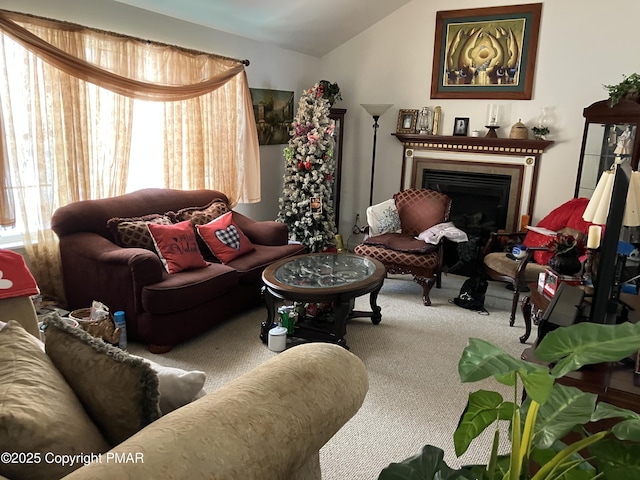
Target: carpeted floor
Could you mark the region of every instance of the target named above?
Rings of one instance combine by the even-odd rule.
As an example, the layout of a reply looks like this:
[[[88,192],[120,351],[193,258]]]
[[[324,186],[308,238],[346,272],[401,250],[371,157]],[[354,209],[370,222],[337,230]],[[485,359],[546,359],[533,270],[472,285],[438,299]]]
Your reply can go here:
[[[443,288],[431,290],[432,307],[423,307],[421,300],[421,288],[407,276],[393,276],[386,280],[378,298],[383,317],[380,325],[373,325],[369,319],[354,319],[348,324],[346,337],[351,352],[363,359],[369,374],[370,389],[361,410],[321,449],[323,477],[328,480],[363,480],[376,479],[380,471],[391,462],[399,461],[418,452],[424,444],[429,443],[444,449],[446,461],[452,466],[487,461],[491,431],[476,441],[460,460],[454,454],[452,437],[469,392],[484,388],[502,391],[504,398],[513,398],[513,391],[491,380],[474,384],[461,384],[457,372],[458,359],[471,336],[488,340],[517,357],[525,347],[517,338],[525,332],[520,313],[513,329],[508,326],[511,293],[500,283],[490,283],[485,304],[490,315],[481,315],[453,305],[448,301],[456,296],[465,277],[449,275],[443,277]],[[129,350],[163,364],[188,369],[199,369],[207,372],[206,390],[211,392],[274,355],[259,340],[259,328],[266,310],[259,308],[233,318],[196,339],[176,347],[166,355],[151,355],[142,345],[131,343]],[[360,297],[356,303],[356,309],[368,309],[368,297]]]

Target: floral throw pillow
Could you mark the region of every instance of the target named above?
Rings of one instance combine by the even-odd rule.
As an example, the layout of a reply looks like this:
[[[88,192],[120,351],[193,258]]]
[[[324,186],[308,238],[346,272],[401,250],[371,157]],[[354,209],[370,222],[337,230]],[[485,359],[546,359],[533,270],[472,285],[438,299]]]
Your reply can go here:
[[[367,218],[367,223],[369,227],[369,234],[372,236],[387,233],[397,233],[401,231],[401,221],[393,198],[375,205],[368,207],[366,212]]]
[[[222,200],[216,199],[206,206],[198,207],[188,207],[177,211],[169,213],[174,223],[189,220],[191,221],[193,225],[203,225],[211,221],[229,211],[228,205]]]

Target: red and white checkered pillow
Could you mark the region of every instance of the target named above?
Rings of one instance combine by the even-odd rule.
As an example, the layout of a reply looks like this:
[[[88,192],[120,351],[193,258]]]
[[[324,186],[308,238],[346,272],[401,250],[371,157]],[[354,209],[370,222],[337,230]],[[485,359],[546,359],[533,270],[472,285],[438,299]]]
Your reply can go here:
[[[256,249],[253,244],[233,221],[232,211],[224,214],[212,221],[204,225],[196,225],[197,232],[207,245],[212,252],[223,264]]]

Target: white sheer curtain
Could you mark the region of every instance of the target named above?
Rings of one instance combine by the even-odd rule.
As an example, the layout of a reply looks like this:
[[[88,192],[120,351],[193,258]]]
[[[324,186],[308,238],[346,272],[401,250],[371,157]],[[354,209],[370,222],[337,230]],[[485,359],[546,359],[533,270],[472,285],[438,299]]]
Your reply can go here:
[[[164,102],[161,139],[147,138],[148,142],[164,141],[164,159],[157,164],[164,170],[165,186],[184,189],[209,188],[224,191],[232,201],[254,202],[260,200],[258,143],[249,90],[243,65],[237,60],[189,51],[69,24],[0,11],[0,102],[5,123],[6,154],[0,172],[8,165],[10,181],[0,185],[1,193],[16,192],[18,213],[25,235],[25,247],[41,290],[54,297],[63,298],[57,239],[50,229],[49,220],[57,207],[80,200],[113,196],[125,193],[129,170],[133,119],[136,105],[144,99]]]

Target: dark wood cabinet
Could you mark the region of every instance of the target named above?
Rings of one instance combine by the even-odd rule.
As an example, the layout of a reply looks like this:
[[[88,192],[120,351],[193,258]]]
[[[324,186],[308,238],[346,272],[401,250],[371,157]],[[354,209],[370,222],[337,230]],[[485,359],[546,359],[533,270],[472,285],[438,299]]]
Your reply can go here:
[[[336,228],[339,230],[339,219],[340,197],[342,170],[342,155],[343,147],[344,125],[344,118],[347,110],[342,108],[330,108],[329,118],[333,119],[335,123],[335,131],[334,135],[335,141],[334,157],[335,163],[335,170],[333,188],[333,204]]]
[[[636,101],[624,99],[611,108],[608,100],[602,100],[594,103],[584,109],[583,114],[585,121],[579,164],[574,196],[590,198],[602,173],[612,167],[617,157],[629,159],[632,170],[637,170],[640,153],[640,137],[637,133],[637,128],[640,123],[640,104]],[[624,152],[620,151],[619,146],[624,135],[629,137],[626,141],[628,146]]]

